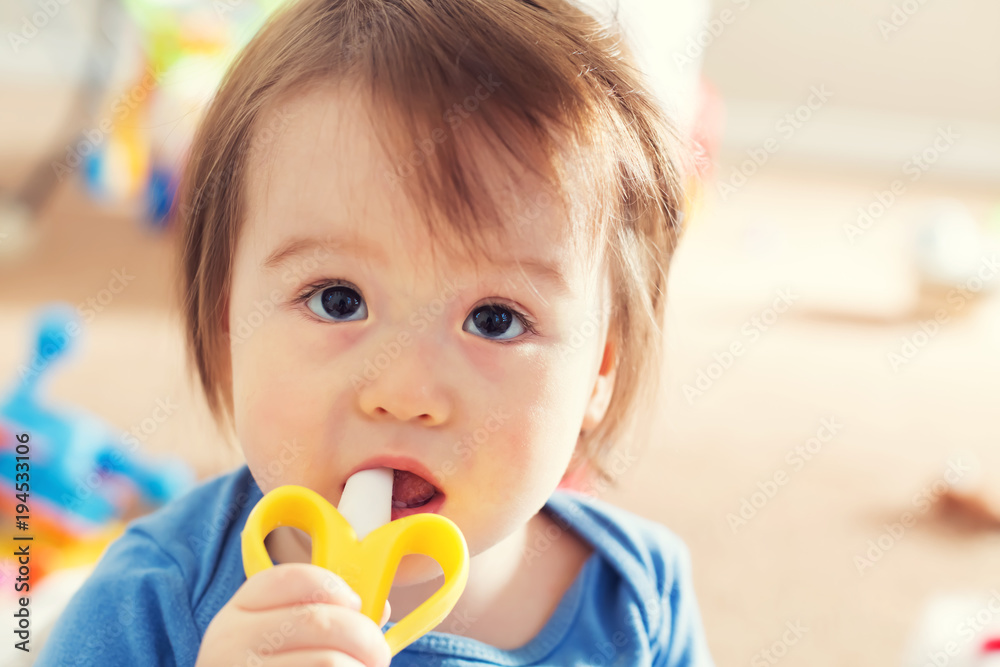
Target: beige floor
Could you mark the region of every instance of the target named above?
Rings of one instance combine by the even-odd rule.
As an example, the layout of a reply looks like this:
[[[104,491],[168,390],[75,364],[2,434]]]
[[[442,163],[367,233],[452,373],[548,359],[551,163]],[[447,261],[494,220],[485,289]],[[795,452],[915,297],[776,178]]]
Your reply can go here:
[[[975,463],[985,485],[1000,478],[1000,296],[971,301],[940,330],[910,363],[894,371],[886,356],[919,328],[911,313],[919,297],[903,252],[908,217],[937,195],[961,196],[983,217],[1000,202],[981,190],[915,187],[855,245],[848,244],[842,225],[887,182],[884,177],[783,172],[770,168],[725,202],[712,195],[681,246],[672,276],[667,385],[648,457],[625,473],[608,499],[671,526],[691,546],[697,588],[712,649],[719,665],[744,665],[780,638],[789,622],[809,628],[781,662],[787,666],[897,665],[924,602],[937,593],[1000,586],[1000,531],[962,529],[927,511],[862,577],[854,564],[888,524],[915,510],[913,495],[943,476],[950,458]],[[116,268],[136,278],[97,315],[80,340],[79,354],[52,379],[51,396],[98,413],[125,429],[151,415],[158,398],[176,402],[178,411],[147,438],[149,452],[184,455],[203,477],[232,464],[235,455],[224,448],[186,378],[176,318],[172,313],[169,245],[138,227],[125,209],[100,209],[71,187],[62,191],[39,224],[40,242],[18,261],[0,260],[0,378],[11,379],[27,345],[30,313],[40,303],[57,298],[78,304],[107,286]],[[704,394],[689,403],[682,391],[732,342],[744,342],[744,351]],[[783,470],[788,482],[735,534],[727,519],[761,484]],[[784,459],[789,451],[815,435],[824,418],[842,424],[835,437],[798,471]],[[794,306],[753,342],[742,330],[753,317],[762,316],[782,288],[795,294]]]

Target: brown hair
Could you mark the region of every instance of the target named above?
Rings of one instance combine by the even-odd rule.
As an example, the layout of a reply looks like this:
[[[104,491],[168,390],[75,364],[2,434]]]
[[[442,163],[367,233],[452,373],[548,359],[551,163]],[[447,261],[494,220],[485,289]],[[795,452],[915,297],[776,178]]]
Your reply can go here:
[[[182,308],[190,357],[216,421],[232,425],[232,389],[227,317],[232,264],[244,212],[248,157],[267,112],[281,101],[320,82],[348,82],[367,92],[392,155],[406,155],[435,131],[448,133],[417,169],[383,175],[393,188],[401,183],[424,216],[432,239],[442,224],[473,251],[485,251],[486,238],[505,228],[511,213],[499,205],[467,145],[473,136],[486,140],[492,159],[524,168],[555,192],[560,202],[595,231],[587,236],[590,252],[597,248],[611,283],[610,338],[616,349],[616,379],[608,411],[600,426],[582,435],[569,473],[586,470],[585,463],[605,482],[615,481],[604,462],[616,443],[643,431],[660,379],[665,283],[682,215],[681,143],[645,85],[618,33],[564,0],[296,0],[271,17],[229,69],[196,134],[174,206],[181,229]],[[468,123],[438,127],[453,106],[488,81],[494,83]]]

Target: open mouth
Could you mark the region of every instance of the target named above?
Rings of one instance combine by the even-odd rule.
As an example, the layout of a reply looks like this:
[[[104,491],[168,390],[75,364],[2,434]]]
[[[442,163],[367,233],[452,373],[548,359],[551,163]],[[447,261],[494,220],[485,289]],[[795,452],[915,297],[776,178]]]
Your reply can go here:
[[[412,509],[424,507],[441,494],[435,486],[420,476],[410,471],[394,469],[392,505],[394,511]]]

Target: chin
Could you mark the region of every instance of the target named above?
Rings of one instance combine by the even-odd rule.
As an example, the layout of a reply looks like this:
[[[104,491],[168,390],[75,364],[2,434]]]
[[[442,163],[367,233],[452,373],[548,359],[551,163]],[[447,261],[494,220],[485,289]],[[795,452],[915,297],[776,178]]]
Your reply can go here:
[[[392,587],[406,587],[426,583],[444,576],[439,565],[431,558],[418,554],[411,554],[402,557],[393,580]]]

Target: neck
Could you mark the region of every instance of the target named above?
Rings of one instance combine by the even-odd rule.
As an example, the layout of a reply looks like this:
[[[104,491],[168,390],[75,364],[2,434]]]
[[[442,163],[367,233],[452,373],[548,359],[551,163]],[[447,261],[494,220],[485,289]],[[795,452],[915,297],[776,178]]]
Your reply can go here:
[[[456,605],[438,627],[439,631],[461,635],[473,624],[487,614],[487,610],[495,609],[502,595],[511,589],[514,581],[521,570],[524,549],[536,515],[533,519],[500,542],[470,559],[468,582]],[[391,608],[390,620],[396,622],[411,612],[438,589],[444,580],[440,575],[430,580],[409,586],[393,586],[388,597]]]
[[[497,645],[503,641],[503,623],[524,614],[523,598],[540,595],[536,578],[531,578],[524,568],[524,550],[534,536],[544,533],[545,519],[541,511],[524,525],[500,542],[470,559],[468,582],[456,605],[437,627],[438,631],[450,634],[472,636]],[[278,562],[310,562],[311,542],[307,534],[288,527],[279,527],[264,540],[272,557]],[[397,622],[411,612],[437,590],[443,582],[443,574],[418,584],[392,586],[388,598],[391,610],[390,621]],[[487,629],[495,625],[502,636],[490,636]],[[542,578],[548,581],[558,576],[555,572],[544,572]],[[538,571],[548,560],[540,559],[533,569]],[[405,556],[399,569],[407,559],[424,558],[420,556]]]

